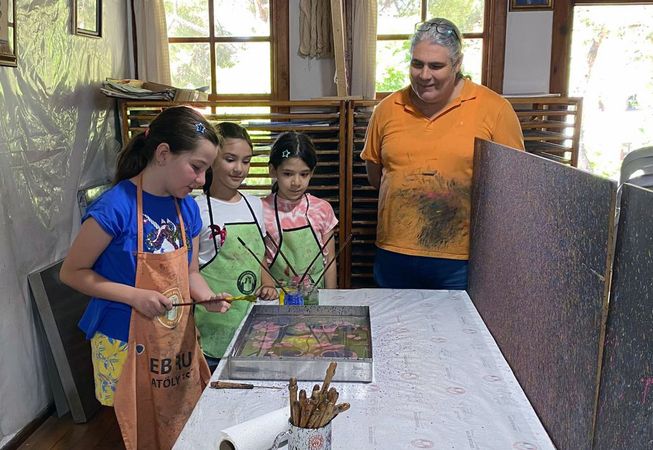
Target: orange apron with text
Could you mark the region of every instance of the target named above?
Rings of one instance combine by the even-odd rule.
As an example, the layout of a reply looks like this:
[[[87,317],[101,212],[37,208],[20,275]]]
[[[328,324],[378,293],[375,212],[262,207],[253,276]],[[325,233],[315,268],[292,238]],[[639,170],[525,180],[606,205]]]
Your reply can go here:
[[[114,406],[124,442],[127,450],[171,449],[191,413],[210,377],[210,372],[201,351],[191,307],[174,307],[164,315],[150,319],[132,308],[128,344],[128,355],[116,389]],[[161,254],[145,253],[143,249],[143,231],[142,184],[139,178],[137,198],[138,242],[135,287],[159,291],[173,300],[173,304],[191,301],[190,297],[185,227],[179,208],[178,201],[174,198],[183,244],[179,250]]]

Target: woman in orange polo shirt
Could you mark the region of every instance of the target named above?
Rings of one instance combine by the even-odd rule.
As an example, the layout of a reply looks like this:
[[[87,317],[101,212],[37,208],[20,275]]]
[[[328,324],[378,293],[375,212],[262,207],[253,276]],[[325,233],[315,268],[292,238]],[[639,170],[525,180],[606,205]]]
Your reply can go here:
[[[388,96],[376,107],[368,127],[365,146],[361,156],[366,162],[369,182],[379,190],[378,220],[374,274],[377,283],[380,287],[439,289],[465,289],[467,285],[467,264],[469,249],[469,230],[471,183],[474,143],[476,136],[522,150],[524,146],[520,124],[509,102],[486,87],[474,83],[462,75],[462,37],[457,27],[447,19],[436,18],[418,25],[411,41],[410,85]]]

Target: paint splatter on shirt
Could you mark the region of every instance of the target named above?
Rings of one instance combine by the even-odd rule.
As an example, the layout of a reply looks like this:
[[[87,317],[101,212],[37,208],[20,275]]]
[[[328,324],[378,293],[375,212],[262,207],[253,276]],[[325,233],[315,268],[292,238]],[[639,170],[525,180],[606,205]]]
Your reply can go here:
[[[486,88],[465,79],[461,94],[434,117],[426,117],[414,107],[410,99],[410,86],[389,96],[376,107],[368,126],[365,147],[361,155],[362,159],[383,166],[378,206],[377,246],[386,250],[408,255],[468,260],[471,183],[475,137],[497,142],[518,149],[524,149],[523,139],[518,119],[509,102]]]

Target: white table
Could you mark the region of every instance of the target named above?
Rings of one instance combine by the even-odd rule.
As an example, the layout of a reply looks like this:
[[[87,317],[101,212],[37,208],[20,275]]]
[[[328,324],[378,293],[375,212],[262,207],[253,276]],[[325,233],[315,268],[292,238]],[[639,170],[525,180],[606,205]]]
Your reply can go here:
[[[413,448],[542,450],[555,448],[549,438],[509,367],[467,294],[461,291],[363,289],[359,290],[325,290],[320,292],[320,305],[368,305],[370,309],[375,380],[371,383],[332,383],[340,393],[340,400],[351,403],[351,409],[339,415],[333,422],[333,449],[408,449]],[[288,405],[288,389],[218,390],[206,388],[177,442],[174,449],[217,449],[220,430]],[[212,380],[227,379],[222,374],[225,361],[221,361],[213,376]],[[287,382],[253,381],[254,384],[287,386]],[[300,382],[299,386],[310,392],[314,382]]]

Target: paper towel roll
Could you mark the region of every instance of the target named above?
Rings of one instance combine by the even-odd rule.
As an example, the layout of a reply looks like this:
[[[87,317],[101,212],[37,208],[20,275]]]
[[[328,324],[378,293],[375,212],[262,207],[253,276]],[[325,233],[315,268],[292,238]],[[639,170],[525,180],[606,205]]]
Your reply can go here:
[[[219,448],[221,450],[268,450],[272,445],[277,435],[289,429],[289,409],[285,407],[266,414],[222,430]]]

